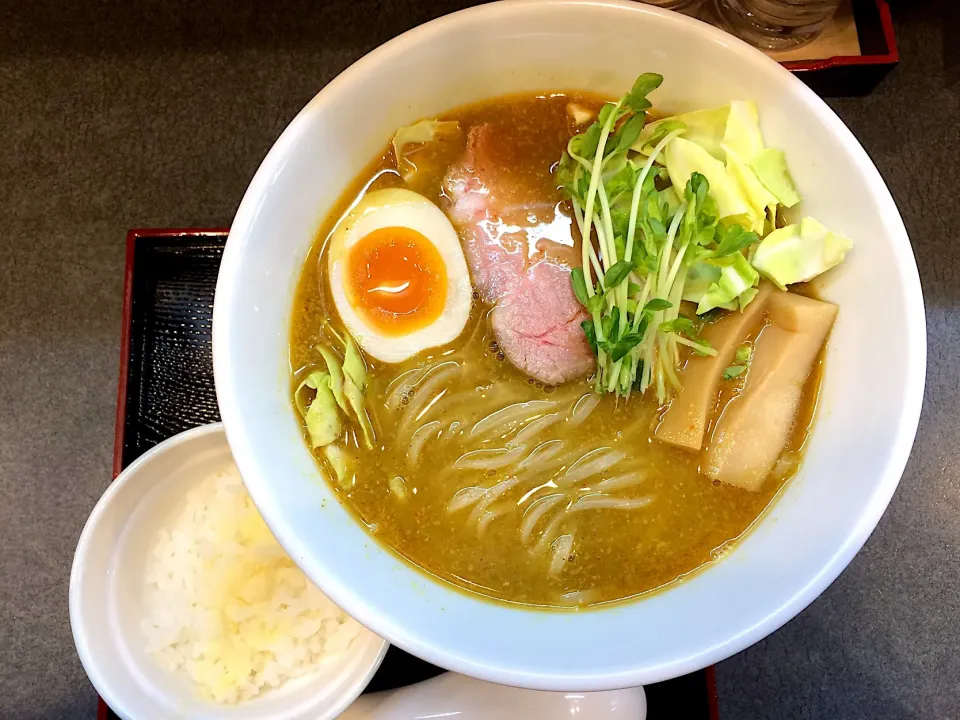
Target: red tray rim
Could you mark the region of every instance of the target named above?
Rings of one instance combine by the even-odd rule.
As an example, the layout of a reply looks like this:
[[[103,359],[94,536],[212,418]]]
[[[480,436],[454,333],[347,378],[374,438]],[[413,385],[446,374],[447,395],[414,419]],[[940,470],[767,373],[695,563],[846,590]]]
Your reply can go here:
[[[807,60],[787,61],[780,63],[791,72],[801,73],[825,70],[850,66],[885,65],[895,64],[899,62],[899,55],[891,13],[887,0],[875,0],[876,8],[879,15],[887,51],[886,53],[854,56],[850,55],[840,55],[827,58],[822,58]]]

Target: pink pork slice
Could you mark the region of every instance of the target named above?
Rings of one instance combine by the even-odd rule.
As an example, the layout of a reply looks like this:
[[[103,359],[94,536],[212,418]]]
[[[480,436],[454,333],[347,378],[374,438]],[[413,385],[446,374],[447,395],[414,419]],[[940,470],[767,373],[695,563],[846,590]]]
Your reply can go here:
[[[574,296],[570,281],[570,265],[579,254],[573,239],[569,217],[561,211],[558,196],[550,196],[546,183],[531,182],[531,178],[511,176],[508,163],[497,161],[497,140],[490,126],[472,127],[463,159],[449,170],[444,185],[448,214],[460,233],[475,288],[484,302],[495,305],[491,313],[491,325],[500,348],[513,365],[531,377],[548,384],[559,384],[587,374],[596,362],[579,324],[588,316]]]

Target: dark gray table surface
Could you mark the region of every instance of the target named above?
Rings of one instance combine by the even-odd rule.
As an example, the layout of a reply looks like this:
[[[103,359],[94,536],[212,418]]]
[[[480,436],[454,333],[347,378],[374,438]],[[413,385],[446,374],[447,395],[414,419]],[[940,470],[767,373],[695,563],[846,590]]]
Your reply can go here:
[[[276,136],[315,92],[357,57],[407,28],[456,8],[458,2],[260,0],[154,1],[0,0],[0,417],[0,718],[91,718],[96,697],[74,652],[67,614],[67,583],[73,551],[84,520],[110,479],[126,229],[135,226],[228,226],[247,183]],[[894,193],[913,241],[926,299],[929,340],[927,390],[917,442],[899,490],[875,533],[849,568],[813,605],[773,636],[717,667],[720,702],[724,720],[760,718],[960,718],[960,423],[956,417],[960,406],[960,202],[953,197],[960,168],[960,23],[953,0],[894,3],[902,63],[870,97],[829,101],[867,148]]]

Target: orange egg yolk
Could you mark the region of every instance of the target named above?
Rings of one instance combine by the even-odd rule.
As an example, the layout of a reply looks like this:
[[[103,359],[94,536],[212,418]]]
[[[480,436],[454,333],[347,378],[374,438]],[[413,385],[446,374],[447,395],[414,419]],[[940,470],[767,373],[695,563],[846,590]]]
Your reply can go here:
[[[351,247],[347,257],[345,278],[347,295],[354,309],[372,328],[385,335],[398,336],[407,335],[428,325],[439,317],[445,305],[447,290],[447,276],[444,262],[436,247],[421,233],[406,227],[386,227],[374,230]]]

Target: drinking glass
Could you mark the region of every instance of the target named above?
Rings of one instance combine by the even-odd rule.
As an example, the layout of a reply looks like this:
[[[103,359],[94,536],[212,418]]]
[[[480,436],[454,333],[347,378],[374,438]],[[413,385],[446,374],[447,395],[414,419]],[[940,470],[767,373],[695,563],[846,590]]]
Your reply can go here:
[[[776,50],[792,49],[809,43],[819,35],[833,16],[841,0],[713,0],[713,9],[717,18],[725,29],[744,40],[760,48]]]

